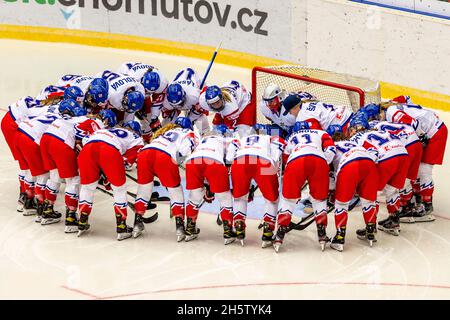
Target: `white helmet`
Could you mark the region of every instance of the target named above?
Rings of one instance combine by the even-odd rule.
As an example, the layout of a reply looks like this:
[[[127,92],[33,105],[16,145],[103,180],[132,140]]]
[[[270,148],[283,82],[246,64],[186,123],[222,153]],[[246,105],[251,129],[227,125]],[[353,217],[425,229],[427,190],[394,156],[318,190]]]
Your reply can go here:
[[[280,87],[277,84],[271,83],[265,88],[262,98],[266,101],[269,101],[273,99],[278,96],[281,98],[282,91]]]

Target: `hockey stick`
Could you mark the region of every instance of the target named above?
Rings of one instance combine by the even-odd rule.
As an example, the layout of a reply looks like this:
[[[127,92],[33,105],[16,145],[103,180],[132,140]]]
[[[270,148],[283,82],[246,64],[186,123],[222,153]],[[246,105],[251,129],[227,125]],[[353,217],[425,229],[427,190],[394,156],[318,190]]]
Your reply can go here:
[[[155,213],[155,214],[147,218],[143,217],[143,222],[146,223],[146,224],[155,222],[158,218],[158,212]],[[98,187],[97,186],[97,190],[99,190],[104,193],[112,197],[113,197],[113,194],[110,192],[102,188]],[[129,202],[128,201],[128,206],[129,206],[131,210],[135,211],[135,207],[133,203]],[[154,205],[155,207],[153,208],[156,208],[156,205]]]
[[[151,196],[150,202],[151,201],[155,202],[159,201],[163,202],[170,201],[170,198],[165,196],[161,197],[160,197],[158,192],[153,192]],[[127,194],[134,198],[136,198],[137,195],[136,194],[129,191],[127,191]]]
[[[202,89],[205,83],[207,77],[210,71],[214,61],[222,44],[222,40],[216,48],[214,52],[211,60],[208,66],[201,83],[200,85],[200,89]]]
[[[304,222],[310,218],[314,216],[314,212],[302,219],[298,224],[291,222],[290,223],[288,227],[288,232],[292,230],[296,230],[300,231],[305,229],[306,228],[316,220],[314,218],[309,221],[305,223]]]
[[[315,221],[315,219],[314,218],[309,221],[306,224],[305,221],[307,220],[313,216],[314,216],[314,212],[311,212],[309,215],[301,219],[300,222],[296,223],[291,222],[289,225],[289,231],[292,230],[303,230]],[[329,208],[328,207],[327,214],[334,210],[334,206]]]

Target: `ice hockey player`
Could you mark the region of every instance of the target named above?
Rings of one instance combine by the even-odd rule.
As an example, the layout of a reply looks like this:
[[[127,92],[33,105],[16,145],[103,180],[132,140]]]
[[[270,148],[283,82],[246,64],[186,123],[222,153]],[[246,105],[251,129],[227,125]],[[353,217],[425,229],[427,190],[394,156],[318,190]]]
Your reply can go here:
[[[398,124],[385,121],[380,122],[376,121],[371,121],[369,124],[371,128],[374,128],[380,131],[386,131],[399,137],[403,143],[409,155],[409,167],[407,172],[407,176],[404,187],[400,191],[400,202],[401,210],[399,214],[400,222],[411,223],[425,221],[433,221],[434,219],[433,215],[424,215],[424,211],[418,212],[412,202],[413,192],[412,185],[417,178],[420,164],[423,152],[422,144],[413,127],[407,124]]]
[[[36,111],[35,107],[39,105],[40,102],[29,96],[27,96],[11,104],[8,108],[8,112],[6,112],[1,121],[1,130],[13,157],[17,162],[19,158],[15,145],[15,138],[18,132],[18,125],[24,120],[28,119],[31,110]],[[34,195],[34,183],[32,180],[31,174],[25,170],[20,170],[18,176],[20,189],[17,211],[19,212],[23,212],[25,203],[28,198],[27,209],[31,211],[34,207],[33,196],[27,198],[26,190],[32,190]],[[25,178],[27,174],[27,179]]]
[[[251,94],[242,84],[234,80],[232,80],[225,83],[220,87],[215,85],[210,86],[204,89],[201,94],[199,99],[200,107],[205,110],[215,112],[215,116],[211,124],[215,125],[224,124],[231,130],[236,130],[242,138],[250,133],[251,128],[256,124],[256,108],[251,102]]]
[[[228,162],[232,162],[231,169],[231,176],[233,188],[232,192],[234,201],[233,205],[234,217],[234,225],[237,238],[243,247],[246,233],[246,221],[249,189],[253,179],[259,187],[265,202],[264,214],[262,218],[263,224],[262,247],[264,248],[272,245],[273,233],[275,226],[279,194],[279,183],[277,174],[281,165],[282,160],[281,158],[285,145],[284,139],[275,136],[271,136],[269,132],[257,129],[260,134],[252,134],[233,140],[228,149],[226,158]]]
[[[367,116],[362,112],[358,112],[352,119],[348,130],[351,141],[373,153],[377,158],[376,160],[379,174],[378,185],[378,191],[384,191],[386,198],[387,210],[389,214],[388,218],[378,222],[379,229],[393,235],[398,236],[400,229],[399,221],[400,199],[399,192],[404,186],[409,165],[409,160],[408,153],[399,137],[391,134],[385,131],[370,131]],[[360,235],[364,231],[358,230],[356,234]]]
[[[117,239],[120,241],[128,238],[132,236],[132,228],[126,225],[127,211],[128,210],[125,166],[134,163],[136,160],[138,151],[143,145],[139,123],[135,121],[129,121],[120,126],[107,129],[98,130],[88,137],[84,139],[84,145],[78,157],[78,165],[81,185],[79,203],[79,214],[78,237],[90,229],[88,219],[92,209],[94,195],[101,172],[109,182],[113,190],[114,204],[114,209],[117,226]]]
[[[189,197],[186,212],[187,221],[186,232],[186,241],[194,239],[198,236],[196,225],[199,209],[203,203],[205,195],[205,178],[209,185],[209,189],[219,201],[220,209],[220,216],[223,223],[223,235],[225,245],[233,242],[236,238],[232,230],[233,217],[232,198],[230,190],[229,174],[225,157],[228,146],[232,140],[231,133],[225,125],[221,124],[216,126],[213,130],[203,136],[195,150],[186,160],[186,189],[189,190]]]
[[[143,108],[135,113],[136,117],[141,120],[144,141],[149,142],[152,134],[161,127],[159,119],[168,84],[168,80],[160,70],[148,64],[129,62],[121,65],[118,70],[118,73],[133,77],[139,81],[143,86],[145,90],[145,100]]]
[[[145,92],[143,85],[133,77],[116,74],[107,70],[101,74],[102,78],[108,80],[108,106],[112,107],[116,112],[119,124],[125,122],[134,120],[134,115],[136,111],[141,110],[144,104]]]
[[[286,91],[281,89],[277,84],[271,83],[266,87],[262,96],[262,100],[260,104],[259,109],[264,116],[274,125],[278,126],[282,131],[282,137],[287,137],[292,127],[296,121],[296,117],[295,117],[289,113],[285,113],[285,110],[282,104],[283,100],[289,95]],[[306,92],[298,93],[303,101],[308,101],[317,100],[315,97]]]
[[[209,123],[207,117],[208,112],[199,106],[200,86],[200,80],[194,70],[190,68],[185,68],[178,73],[167,89],[167,93],[161,110],[163,119],[162,124],[173,123],[183,110],[185,112],[185,116],[189,118],[193,124],[195,124],[202,134],[209,130]]]
[[[288,140],[286,148],[284,152],[289,156],[283,177],[282,196],[278,213],[278,227],[274,244],[275,251],[278,252],[287,232],[296,205],[301,196],[301,191],[305,182],[309,181],[309,190],[317,228],[318,240],[323,252],[329,239],[326,234],[327,220],[327,202],[329,187],[329,165],[332,161],[336,153],[336,149],[333,141],[326,131],[310,129],[308,122],[304,121],[295,123],[291,135]],[[299,95],[291,95],[285,99],[284,104],[288,111],[299,106],[301,102]]]
[[[338,251],[343,251],[346,236],[349,205],[355,194],[359,196],[361,201],[364,220],[366,225],[364,238],[368,240],[371,247],[376,240],[375,238],[376,226],[377,208],[376,204],[378,185],[378,171],[375,161],[376,157],[364,148],[353,143],[347,140],[343,140],[343,135],[340,126],[336,125],[331,125],[326,132],[335,140],[336,150],[336,154],[332,162],[336,177],[335,198],[335,224],[337,232],[331,242],[330,247]]]
[[[446,126],[436,113],[419,105],[414,104],[408,96],[400,96],[387,103],[384,103],[372,109],[372,114],[379,115],[379,119],[391,122],[411,125],[416,131],[424,146],[421,162],[418,174],[418,180],[414,186],[415,199],[418,206],[418,214],[422,216],[421,221],[434,220],[434,217],[430,216],[433,211],[432,198],[434,190],[434,185],[432,177],[433,166],[442,164],[445,152],[448,130]]]
[[[24,120],[44,114],[48,111],[48,107],[59,103],[64,97],[65,87],[49,85],[43,89],[36,98],[30,96],[24,97],[9,106],[8,107],[8,111],[2,119],[1,126],[2,132],[15,160],[17,160],[14,141],[16,133],[18,132],[18,125]],[[27,185],[28,190],[34,190],[34,184],[33,179],[29,171],[27,172],[20,170],[19,177],[20,192],[17,209],[19,212],[23,212],[26,198],[25,191],[25,185]],[[34,211],[34,202],[29,201],[34,198],[28,198],[27,205],[27,211]]]
[[[65,180],[65,203],[66,207],[65,232],[70,233],[78,231],[78,223],[76,215],[78,204],[80,181],[78,170],[77,157],[82,139],[103,127],[102,121],[86,117],[87,111],[83,108],[74,100],[70,99],[66,99],[67,102],[60,104],[59,111],[63,118],[54,121],[43,135],[40,143],[41,153],[45,169],[49,172],[49,178],[46,185],[45,196],[45,202],[41,224],[44,225],[59,222],[61,215],[54,211],[53,207],[58,195],[61,182],[61,178]],[[78,87],[69,87],[66,91],[72,89]]]
[[[45,169],[40,149],[40,141],[44,133],[54,120],[61,118],[58,108],[64,109],[66,105],[72,103],[67,101],[63,101],[58,105],[46,106],[42,108],[47,112],[36,117],[22,120],[18,128],[18,132],[15,137],[15,146],[17,153],[19,164],[21,170],[29,170],[33,180],[37,182],[35,188],[27,184],[27,188],[26,192],[27,196],[27,202],[26,209],[28,209],[28,204],[35,197],[37,201],[37,211],[26,211],[30,214],[37,214],[36,221],[40,224],[44,207],[45,193],[45,188],[48,177],[48,170]]]
[[[136,239],[144,231],[143,216],[145,212],[152,193],[154,177],[158,177],[162,185],[168,189],[171,201],[171,216],[175,217],[176,227],[176,234],[178,242],[185,240],[186,234],[185,219],[185,202],[178,165],[182,162],[183,158],[190,155],[198,143],[198,138],[192,129],[192,123],[187,117],[178,117],[174,124],[168,124],[155,132],[150,143],[145,146],[139,153],[137,161],[137,172],[138,188],[135,203],[135,209],[136,213],[133,234]],[[193,226],[188,224],[187,228],[190,236],[198,234],[199,230],[191,228]]]

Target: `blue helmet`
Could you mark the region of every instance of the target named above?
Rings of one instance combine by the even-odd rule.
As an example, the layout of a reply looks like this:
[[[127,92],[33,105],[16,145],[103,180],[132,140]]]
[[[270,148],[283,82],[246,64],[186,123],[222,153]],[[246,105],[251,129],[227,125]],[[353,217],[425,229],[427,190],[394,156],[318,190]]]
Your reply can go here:
[[[223,97],[222,91],[221,90],[218,86],[214,85],[213,86],[209,86],[206,90],[205,94],[205,98],[208,105],[210,105],[222,99]],[[222,109],[224,108],[224,103],[221,108]],[[217,110],[220,111],[222,111],[221,110]]]
[[[141,92],[137,91],[131,91],[125,95],[122,104],[124,108],[125,108],[127,112],[132,113],[133,113],[141,109],[144,103],[145,98],[143,94]]]
[[[87,115],[87,110],[84,108],[80,106],[81,107],[75,107],[74,112],[74,116],[77,117],[83,116]]]
[[[180,126],[181,127],[185,129],[189,129],[193,130],[193,126],[191,120],[189,118],[185,117],[178,117],[175,122],[175,124]]]
[[[362,112],[366,114],[367,118],[372,118],[378,116],[380,113],[380,106],[376,104],[368,104],[360,109],[359,112]]]
[[[90,86],[100,86],[106,88],[104,89],[108,89],[109,86],[107,80],[103,78],[96,78],[91,81]]]
[[[130,129],[138,135],[141,136],[142,134],[141,126],[139,122],[135,121],[128,121],[124,123],[123,123],[122,127],[124,128],[128,128]]]
[[[78,102],[82,102],[84,95],[83,91],[77,86],[71,86],[64,90],[64,99],[72,99]]]
[[[308,122],[306,121],[296,121],[292,128],[292,132],[297,132],[301,130],[305,130],[310,129],[310,126]]]
[[[108,127],[114,127],[117,123],[117,117],[115,113],[112,110],[108,109],[103,109],[105,110],[101,110],[99,114],[101,119],[105,124]]]
[[[81,107],[76,100],[71,99],[67,99],[62,101],[61,101],[58,107],[58,110],[61,115],[65,115],[66,114],[72,116],[74,116],[75,112],[75,108],[81,108]]]
[[[340,125],[334,124],[332,125],[330,125],[326,130],[326,131],[331,137],[335,134],[338,133],[342,133],[342,127]]]
[[[102,86],[98,85],[90,85],[87,91],[88,102],[92,102],[97,104],[106,102],[108,98],[108,89]]]
[[[355,114],[350,121],[349,128],[362,129],[368,129],[369,127],[367,115],[363,112],[359,112]]]
[[[217,133],[222,136],[227,137],[231,136],[232,135],[231,132],[228,127],[224,124],[220,124],[215,126],[214,125],[213,132]]]
[[[151,93],[155,92],[160,86],[161,82],[160,75],[156,72],[153,71],[145,73],[141,81],[145,89]]]
[[[173,83],[175,84],[170,84],[167,89],[167,99],[171,105],[178,105],[183,103],[185,95],[185,93],[181,85],[177,83]]]

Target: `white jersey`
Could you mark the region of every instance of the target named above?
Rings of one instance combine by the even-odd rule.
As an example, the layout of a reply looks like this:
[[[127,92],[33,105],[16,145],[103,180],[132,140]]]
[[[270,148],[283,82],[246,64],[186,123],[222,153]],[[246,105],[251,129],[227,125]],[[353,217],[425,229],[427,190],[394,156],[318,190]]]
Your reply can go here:
[[[388,132],[384,131],[368,131],[364,132],[360,132],[351,137],[350,141],[355,143],[358,145],[363,147],[374,154],[377,158],[377,162],[381,162],[389,159],[394,157],[408,155],[403,143],[400,138]]]
[[[103,129],[95,131],[93,134],[83,140],[83,144],[86,145],[93,142],[104,142],[114,147],[123,155],[129,150],[135,147],[140,147],[144,145],[142,138],[132,132],[125,129],[115,128],[109,129]]]
[[[78,78],[85,77],[82,75],[77,75],[67,74],[69,75],[65,75],[60,78],[57,83],[58,86],[65,86],[70,85]]]
[[[343,140],[345,141],[339,141],[335,143],[336,149],[336,154],[333,160],[333,166],[335,170],[336,176],[340,170],[346,165],[351,162],[357,160],[362,160],[366,159],[367,160],[376,161],[376,156],[369,152],[364,148],[360,146],[353,142]]]
[[[145,96],[144,86],[137,80],[135,78],[128,76],[120,76],[112,79],[109,83],[108,96],[108,100],[111,105],[116,109],[120,111],[125,111],[124,107],[122,106],[122,102],[125,94],[129,89],[133,88],[137,91],[142,93],[143,96]]]
[[[147,64],[141,63],[128,62],[121,65],[118,70],[118,73],[121,74],[133,77],[140,82],[145,74],[148,72],[154,72],[158,74],[160,79],[160,85],[153,94],[160,94],[164,92],[168,85],[168,81],[166,77],[162,73],[159,69]]]
[[[47,130],[44,134],[50,135],[62,141],[70,147],[74,149],[76,139],[81,139],[87,136],[87,132],[92,133],[103,128],[104,128],[104,124],[98,119],[91,119],[85,116],[73,117],[64,116],[61,118],[56,120],[49,126]]]
[[[227,138],[220,136],[207,136],[201,139],[200,142],[194,151],[186,160],[187,161],[196,158],[206,158],[214,160],[220,163],[225,164],[226,151],[228,147],[228,145],[232,142],[233,138]]]
[[[82,90],[83,94],[86,94],[88,88],[94,78],[92,77],[87,76],[83,76],[77,78],[72,81],[69,82],[69,85],[72,86],[76,86],[80,88]]]
[[[287,143],[285,154],[289,155],[287,163],[297,158],[305,156],[316,156],[325,160],[330,164],[333,159],[337,150],[332,139],[327,132],[320,130],[312,130],[308,129],[306,130],[301,130],[291,135]]]
[[[307,102],[302,104],[298,115],[295,121],[306,121],[314,119],[320,124],[322,130],[326,130],[331,125],[337,124],[344,128],[348,124],[353,113],[351,109],[347,107],[328,104],[321,102]]]
[[[174,78],[172,82],[173,83],[178,83],[181,85],[186,84],[184,85],[193,86],[197,88],[200,89],[201,81],[196,72],[191,68],[185,68],[178,72],[178,73]]]
[[[284,140],[278,137],[274,137],[267,135],[255,135],[257,134],[244,137],[240,139],[235,139],[229,146],[226,157],[227,162],[231,163],[234,160],[246,156],[251,156],[261,158],[270,161],[276,168],[279,164],[280,159],[286,144]]]
[[[391,123],[392,122],[382,121],[384,122],[379,122],[373,127],[380,131],[385,131],[395,135],[399,137],[403,143],[406,148],[412,144],[420,142],[420,140],[415,131],[413,127],[407,124]]]
[[[439,119],[436,113],[430,110],[422,108],[421,106],[412,104],[398,104],[389,107],[386,111],[386,120],[390,122],[408,124],[412,126],[415,130],[418,136],[426,135],[430,140],[436,133],[443,124],[443,121]]]
[[[37,116],[36,112],[41,113],[41,114],[47,112],[47,108],[40,108],[42,107],[39,103],[40,101],[33,98],[29,96],[22,98],[8,106],[10,114],[14,121],[18,124],[22,121],[29,118],[32,113],[33,116]]]
[[[32,139],[35,143],[39,145],[43,134],[47,131],[48,127],[56,120],[61,118],[61,116],[58,112],[57,105],[49,107],[46,113],[36,117],[32,119],[27,119],[22,121],[19,125],[18,130],[25,134]]]
[[[261,101],[259,108],[259,109],[264,116],[270,121],[274,124],[278,125],[279,126],[284,130],[288,131],[290,127],[294,125],[296,121],[296,117],[292,115],[289,112],[287,115],[283,115],[286,110],[285,109],[283,105],[281,105],[281,108],[279,112],[274,112],[270,110],[265,101]]]
[[[151,141],[151,143],[145,146],[142,150],[151,149],[156,149],[161,151],[169,155],[170,155],[176,162],[179,156],[186,157],[190,155],[194,150],[198,143],[199,138],[193,131],[189,129],[176,128],[166,132],[155,139]]]
[[[235,127],[234,123],[236,122],[240,115],[243,110],[247,107],[251,100],[251,94],[242,84],[234,80],[225,83],[220,87],[224,93],[228,97],[230,101],[227,101],[226,96],[224,100],[225,104],[224,109],[218,112],[224,120],[227,125],[229,124],[229,127]],[[206,101],[206,91],[203,91],[199,98],[200,107],[207,111],[217,112],[215,110],[210,108]]]
[[[49,85],[41,90],[37,96],[36,95],[36,100],[44,100],[55,97],[60,97],[64,95],[64,92],[67,87],[68,86],[61,86]]]

